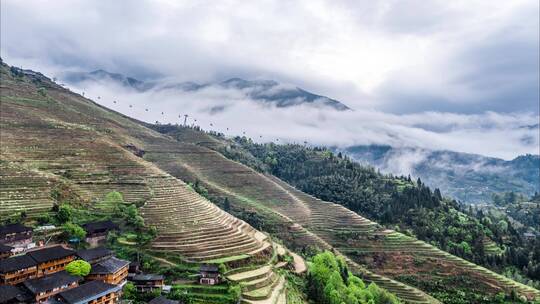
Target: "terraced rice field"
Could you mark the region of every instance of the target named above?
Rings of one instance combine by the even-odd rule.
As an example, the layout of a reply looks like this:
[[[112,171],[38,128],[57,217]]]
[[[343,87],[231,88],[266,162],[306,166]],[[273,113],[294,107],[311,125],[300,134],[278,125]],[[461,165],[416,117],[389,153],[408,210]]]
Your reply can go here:
[[[56,201],[52,192],[59,183],[63,185],[62,191],[78,196],[89,208],[111,191],[118,191],[122,193],[126,201],[144,204],[141,211],[146,223],[158,227],[158,236],[151,246],[154,251],[174,252],[188,260],[198,262],[240,258],[265,257],[272,254],[272,247],[266,236],[242,221],[224,212],[211,203],[188,188],[186,184],[132,153],[126,146],[130,145],[145,148],[145,141],[156,139],[163,144],[163,149],[176,146],[176,142],[133,121],[103,108],[48,81],[26,78],[14,79],[6,66],[2,66],[0,117],[1,137],[0,188],[0,218],[8,216],[17,210],[26,210],[31,217],[48,211]],[[46,89],[46,94],[39,93],[37,83]]]
[[[274,265],[268,264],[256,268],[252,268],[244,270],[241,269],[233,272],[227,275],[227,278],[233,282],[238,283],[242,289],[243,303],[286,303],[284,302],[277,302],[281,294],[284,293],[284,279],[274,271],[273,266]]]
[[[149,146],[145,158],[155,163],[161,168],[176,176],[190,180],[201,180],[211,191],[216,191],[218,195],[224,195],[265,212],[272,210],[288,227],[293,239],[303,245],[307,244],[325,248],[330,248],[347,256],[351,266],[367,280],[375,282],[394,293],[404,300],[411,303],[436,303],[436,300],[417,289],[390,279],[401,274],[412,275],[419,275],[399,265],[381,262],[382,268],[374,267],[370,272],[359,264],[374,265],[374,259],[391,255],[395,258],[403,257],[404,261],[418,258],[426,258],[430,260],[430,274],[439,277],[458,275],[466,276],[485,289],[494,292],[502,290],[508,292],[512,290],[529,298],[540,297],[539,291],[506,278],[484,268],[449,254],[430,245],[391,230],[387,230],[375,223],[337,204],[321,201],[298,190],[274,177],[260,174],[243,165],[227,159],[217,152],[202,146],[198,146],[193,142],[207,142],[203,137],[198,139],[191,134],[192,143],[182,143],[181,147],[165,151]],[[375,272],[388,276],[389,278],[375,274]],[[208,136],[201,133],[201,137]]]
[[[301,246],[308,245],[320,248],[333,249],[332,245],[324,239],[324,233],[331,236],[334,230],[344,232],[353,230],[365,233],[371,233],[378,225],[363,218],[350,216],[356,215],[351,211],[338,205],[318,201],[316,209],[305,202],[305,197],[295,195],[285,190],[271,177],[265,177],[244,166],[226,159],[220,154],[209,149],[191,144],[185,144],[172,150],[156,150],[161,145],[155,144],[155,151],[151,146],[147,146],[145,159],[152,161],[165,170],[185,179],[197,179],[208,183],[209,188],[219,188],[225,194],[241,194],[242,198],[248,197],[265,207],[274,211],[289,228],[290,232]],[[436,300],[419,290],[396,281],[381,276],[367,270],[351,260],[349,260],[353,268],[370,281],[375,281],[383,287],[399,295],[411,303],[439,303]],[[327,208],[335,210],[335,214],[329,213]],[[257,296],[248,292],[247,297]],[[220,168],[215,171],[210,168]]]

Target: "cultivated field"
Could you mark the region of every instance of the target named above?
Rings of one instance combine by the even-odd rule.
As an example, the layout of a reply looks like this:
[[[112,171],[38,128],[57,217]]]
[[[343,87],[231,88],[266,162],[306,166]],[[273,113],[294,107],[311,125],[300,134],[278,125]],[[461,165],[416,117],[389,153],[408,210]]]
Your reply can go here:
[[[223,211],[188,187],[184,182],[170,175],[144,159],[136,152],[155,142],[163,145],[161,149],[176,147],[178,143],[127,118],[99,106],[81,96],[74,94],[39,75],[15,77],[6,65],[1,66],[0,120],[1,136],[0,189],[0,220],[23,210],[31,218],[51,211],[54,204],[68,202],[85,205],[90,209],[110,191],[121,191],[126,202],[138,204],[146,224],[157,227],[158,236],[148,249],[154,252],[175,253],[188,262],[228,263],[232,265],[267,265],[273,267],[275,251],[268,237],[244,222]],[[282,278],[272,272],[264,281],[259,278],[245,279],[246,299],[261,300],[271,298],[276,291],[281,295]]]
[[[420,282],[428,277],[441,278],[451,278],[455,276],[462,276],[473,283],[475,290],[491,294],[502,291],[509,293],[513,291],[529,298],[540,297],[539,291],[440,250],[426,243],[385,228],[337,204],[322,201],[300,191],[272,176],[261,174],[243,165],[228,159],[212,149],[218,145],[213,137],[200,132],[198,137],[194,135],[194,131],[188,129],[189,134],[178,138],[185,141],[175,150],[160,151],[150,148],[144,158],[155,163],[164,170],[178,177],[191,181],[198,180],[204,183],[207,188],[217,196],[227,196],[236,202],[236,206],[243,206],[248,210],[255,210],[261,214],[273,215],[287,230],[286,234],[281,233],[280,237],[299,247],[314,246],[333,250],[346,256],[352,267],[367,280],[375,282],[411,303],[428,303],[437,301],[416,288],[399,283],[400,276],[412,276]]]

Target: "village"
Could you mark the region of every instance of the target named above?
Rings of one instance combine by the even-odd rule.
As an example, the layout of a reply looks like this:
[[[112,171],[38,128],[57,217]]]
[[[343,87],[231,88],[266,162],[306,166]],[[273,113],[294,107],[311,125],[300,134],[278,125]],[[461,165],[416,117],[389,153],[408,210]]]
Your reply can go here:
[[[76,250],[75,247],[83,248],[79,244],[74,246],[70,243],[51,241],[45,242],[42,237],[36,237],[36,233],[53,227],[41,226],[34,229],[19,223],[8,224],[0,227],[0,303],[35,303],[70,304],[89,303],[96,304],[133,303],[129,300],[122,300],[123,289],[133,289],[138,293],[146,293],[157,296],[147,302],[153,304],[180,304],[180,300],[170,300],[165,297],[171,290],[171,286],[165,284],[165,276],[161,274],[142,272],[140,262],[118,258],[113,251],[105,247],[107,237],[110,232],[119,231],[119,226],[108,220],[88,223],[82,226],[85,230],[84,248]],[[197,277],[199,284],[214,285],[220,283],[220,273],[217,265],[202,264]]]

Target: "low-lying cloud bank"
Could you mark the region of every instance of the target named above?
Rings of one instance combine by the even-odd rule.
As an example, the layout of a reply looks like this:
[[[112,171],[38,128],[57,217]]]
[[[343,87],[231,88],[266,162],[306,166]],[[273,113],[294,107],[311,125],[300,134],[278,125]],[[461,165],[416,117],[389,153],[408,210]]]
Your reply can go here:
[[[511,159],[523,154],[538,154],[539,140],[538,114],[522,112],[505,114],[490,112],[479,114],[460,114],[433,112],[397,115],[366,109],[356,109],[352,111],[337,111],[327,107],[316,107],[308,105],[280,108],[249,99],[244,91],[213,86],[209,86],[195,92],[185,92],[175,89],[150,90],[142,93],[133,91],[120,86],[87,83],[70,87],[76,92],[85,92],[85,96],[103,105],[132,117],[148,122],[171,123],[183,123],[185,114],[188,114],[188,124],[196,124],[204,129],[222,132],[229,136],[244,134],[258,142],[291,142],[340,147],[371,144],[388,145],[395,147],[412,147],[433,150],[448,150],[479,154],[506,159]]]

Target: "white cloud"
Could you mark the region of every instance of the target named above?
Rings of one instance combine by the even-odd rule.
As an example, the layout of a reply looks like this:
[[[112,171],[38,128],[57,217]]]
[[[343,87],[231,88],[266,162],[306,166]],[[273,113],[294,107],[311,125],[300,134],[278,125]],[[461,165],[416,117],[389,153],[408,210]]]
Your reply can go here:
[[[525,0],[507,1],[478,0],[434,1],[413,0],[401,1],[331,1],[319,0],[285,1],[106,1],[77,0],[39,1],[1,0],[0,54],[7,63],[44,72],[53,76],[69,70],[88,71],[100,68],[140,78],[160,77],[177,81],[219,81],[232,77],[252,79],[273,79],[292,84],[341,101],[357,111],[341,113],[306,107],[291,109],[262,108],[235,91],[208,88],[196,94],[173,94],[167,91],[133,94],[118,88],[96,87],[85,89],[94,96],[103,95],[101,102],[128,115],[149,121],[174,122],[184,113],[197,118],[206,129],[211,121],[222,132],[229,126],[229,134],[240,134],[244,131],[253,138],[274,139],[332,145],[376,143],[453,150],[509,158],[525,153],[538,153],[538,131],[520,127],[538,123],[539,74],[538,67],[538,2]]]
[[[246,78],[271,78],[297,84],[309,90],[341,100],[353,108],[376,108],[394,112],[437,111],[480,112],[491,110],[516,111],[507,104],[509,98],[528,111],[536,111],[538,72],[538,3],[534,1],[466,1],[327,1],[323,0],[285,1],[223,1],[219,2],[145,1],[75,1],[61,0],[52,2],[3,0],[2,5],[2,55],[6,61],[26,65],[32,62],[66,67],[101,68],[136,76],[157,73],[182,80],[203,81],[218,80],[238,76]],[[486,55],[486,46],[492,45],[503,58]],[[502,66],[505,62],[511,66],[523,67],[518,76]]]
[[[305,106],[278,108],[271,106],[264,106],[259,102],[247,99],[243,91],[212,86],[193,92],[182,92],[175,90],[154,90],[143,93],[136,93],[120,87],[112,87],[94,83],[83,84],[84,88],[72,88],[77,92],[85,91],[87,96],[104,105],[125,114],[147,122],[174,123],[182,123],[184,114],[188,114],[190,123],[197,119],[196,124],[207,130],[216,130],[232,136],[245,134],[255,140],[264,142],[273,141],[302,143],[306,141],[311,144],[343,147],[361,144],[385,144],[397,147],[410,147],[434,150],[448,150],[478,154],[509,159],[525,153],[537,154],[540,143],[538,136],[538,128],[528,128],[538,122],[538,116],[533,113],[516,113],[504,114],[489,112],[482,114],[459,114],[436,112],[427,112],[405,115],[389,114],[373,110],[335,111],[330,109]],[[414,164],[414,154],[410,160]]]

